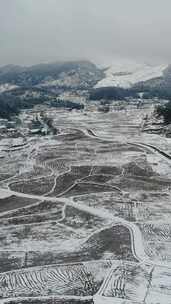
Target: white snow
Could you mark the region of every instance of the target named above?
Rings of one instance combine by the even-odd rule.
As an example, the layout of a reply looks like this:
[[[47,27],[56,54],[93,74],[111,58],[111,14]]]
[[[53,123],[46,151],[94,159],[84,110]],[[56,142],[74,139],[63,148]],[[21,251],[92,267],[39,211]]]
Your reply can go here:
[[[125,60],[121,60],[123,61],[117,61],[112,63],[107,69],[105,73],[106,77],[97,83],[96,88],[103,87],[108,87],[114,86],[126,88],[130,88],[133,85],[139,82],[149,80],[155,78],[160,77],[163,75],[163,71],[167,68],[168,64],[155,65],[142,63],[138,63],[131,61]]]
[[[18,88],[18,86],[9,84],[10,83],[6,83],[1,85],[0,86],[0,93],[4,93],[3,92],[12,90],[16,88]]]
[[[10,192],[3,189],[0,189],[0,199],[3,199],[11,196],[11,194],[9,193]]]

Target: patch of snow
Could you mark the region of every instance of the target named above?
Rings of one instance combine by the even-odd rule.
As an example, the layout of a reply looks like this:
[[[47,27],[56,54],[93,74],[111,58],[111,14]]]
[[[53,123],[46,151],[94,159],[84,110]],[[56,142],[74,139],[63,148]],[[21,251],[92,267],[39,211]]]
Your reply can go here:
[[[40,84],[40,87],[52,87],[61,86],[72,87],[76,87],[80,85],[81,85],[82,82],[78,73],[75,73],[72,75],[71,76],[66,73],[61,73],[58,79],[53,79],[45,81]]]
[[[112,63],[110,67],[105,71],[106,77],[97,83],[95,87],[97,88],[102,87],[110,87],[114,86],[118,87],[129,88],[133,85],[137,83],[142,81],[146,81],[152,79],[162,76],[164,71],[167,67],[168,65],[164,64],[158,65],[153,65],[140,63],[136,63],[131,61],[124,61],[120,62],[116,62]]]
[[[9,84],[10,83],[4,83],[6,84],[1,84],[0,87],[0,93],[4,93],[3,92],[12,90],[18,88],[18,86]]]
[[[0,199],[3,199],[11,196],[11,195],[8,191],[1,189],[0,190]]]

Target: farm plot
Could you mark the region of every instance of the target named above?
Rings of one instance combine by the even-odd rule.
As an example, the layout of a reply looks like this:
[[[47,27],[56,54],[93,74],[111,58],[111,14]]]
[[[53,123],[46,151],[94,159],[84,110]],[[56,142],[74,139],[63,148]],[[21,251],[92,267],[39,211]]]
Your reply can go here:
[[[146,253],[152,260],[156,260],[168,262],[171,262],[171,227],[170,223],[160,222],[148,222],[143,224],[139,224],[140,229],[142,233],[144,246],[145,248]]]
[[[117,266],[113,267],[113,268],[106,283],[106,285],[102,291],[102,296],[108,298],[113,298],[113,302],[115,298],[129,300],[134,303],[143,303],[146,296],[147,290],[149,286],[149,283],[152,277],[153,267],[149,265],[141,265],[134,263],[122,262]]]
[[[164,193],[158,197],[154,196],[154,194],[153,193],[149,193],[149,196],[147,196],[148,202],[144,202],[137,204],[136,205],[136,211],[135,209],[136,215],[136,219],[138,222],[142,222],[147,223],[145,222],[150,222],[152,223],[154,221],[167,222],[170,220],[171,222],[171,209],[170,198],[171,197],[163,195],[166,193]],[[162,213],[161,211],[162,209]]]
[[[125,195],[116,191],[117,192],[113,192],[85,194],[86,195],[77,196],[73,197],[74,202],[77,202],[84,205],[95,208],[100,211],[101,211],[102,214],[107,211],[108,212],[114,216],[128,220],[132,222],[135,222],[141,219],[148,219],[150,212],[148,205],[149,204],[142,203],[136,200],[131,198],[127,192]]]
[[[110,228],[103,228],[105,229],[98,231],[100,232],[96,232],[85,241],[80,247],[80,252],[82,256],[85,260],[88,259],[124,259],[136,261],[135,260],[132,250],[131,243],[131,237],[130,233],[128,229],[121,225],[117,225]]]
[[[12,250],[16,251],[16,247],[17,245],[17,250],[22,251],[47,251],[52,249],[61,252],[72,250],[79,244],[81,239],[85,237],[85,231],[82,236],[73,229],[64,225],[57,223],[54,218],[52,221],[40,223],[36,223],[29,225],[25,225],[5,226],[1,227],[0,236],[0,242],[1,250]]]
[[[2,176],[1,181],[2,184],[4,180],[5,182],[5,179],[11,178],[17,174],[19,173],[19,168],[20,164],[22,167],[22,162],[21,162],[16,161],[15,163],[15,158],[13,161],[6,159],[8,160],[4,160],[4,162],[0,168],[0,175]]]
[[[85,177],[82,181],[82,182],[87,183],[95,183],[99,184],[99,183],[103,184],[110,180],[113,176],[111,175],[90,175],[92,176]]]
[[[72,166],[71,169],[71,171],[57,177],[56,182],[56,186],[53,192],[52,194],[51,192],[51,196],[56,196],[62,193],[63,193],[71,187],[77,180],[82,178],[90,174],[91,167],[87,166],[83,166],[77,167]]]
[[[44,177],[34,180],[34,179],[26,181],[17,182],[9,184],[10,189],[14,191],[19,192],[30,194],[39,195],[43,195],[50,191],[52,189],[54,182],[54,176],[50,176],[48,177]]]
[[[155,172],[152,167],[151,164],[148,163],[146,158],[142,158],[140,157],[135,159],[135,160],[122,165],[122,174],[119,176],[117,176],[110,180],[107,184],[112,185],[117,185],[121,190],[126,191],[133,193],[135,193],[139,191],[143,191],[148,193],[150,191],[157,191],[167,189],[171,186],[171,180],[163,178],[164,177],[159,177],[158,173]]]
[[[58,222],[62,217],[62,210],[58,211],[52,212],[43,212],[35,214],[19,216],[18,217],[14,217],[3,219],[1,221],[0,226],[17,225],[27,224],[40,223],[48,221],[56,221]]]
[[[76,262],[74,263],[84,262],[84,260],[80,257],[82,256],[77,256],[74,252],[66,251],[59,252],[59,250],[55,250],[55,248],[49,248],[49,250],[45,251],[47,250],[42,251],[40,247],[38,252],[38,250],[36,250],[32,251],[30,247],[30,250],[26,251],[14,251],[16,250],[11,251],[0,251],[0,273],[1,273],[14,270],[32,267],[43,266],[61,264],[65,264]],[[92,270],[93,268],[94,261],[90,263]],[[18,248],[15,249],[17,250]]]
[[[165,191],[169,188],[171,187],[171,181],[161,180],[159,180],[155,178],[150,178],[136,177],[130,176],[132,177],[124,177],[124,176],[117,179],[110,180],[108,183],[109,185],[118,186],[121,190],[133,193],[135,193],[139,191],[147,191],[145,192],[157,191],[162,190],[160,191]]]
[[[130,303],[145,303],[149,304],[153,303],[156,304],[160,303],[161,304],[170,303],[171,289],[171,281],[170,283],[171,269],[169,268],[161,267],[144,263],[139,264],[124,261],[120,262],[115,262],[112,267],[111,271],[108,277],[104,282],[100,290],[95,298],[95,303],[98,303],[99,300],[109,303],[112,301],[116,301],[120,303],[127,301]]]
[[[79,210],[74,207],[70,206],[66,206],[64,212],[65,212],[65,216],[62,221],[59,222],[62,223],[68,226],[72,227],[77,230],[78,229],[82,229],[86,231],[92,231],[96,229],[106,225],[108,221],[91,214],[85,211]]]
[[[78,299],[77,299],[74,297],[69,297],[69,300],[68,297],[62,297],[56,296],[52,295],[54,296],[38,297],[34,298],[30,297],[24,298],[14,298],[11,300],[3,300],[3,304],[93,304],[93,299],[87,299],[78,297]]]
[[[100,166],[94,165],[92,169],[92,170],[91,174],[94,175],[115,176],[120,175],[122,173],[122,169],[118,166],[119,167],[115,166]]]
[[[51,161],[62,158],[67,159],[74,158],[72,159],[76,160],[75,155],[76,150],[75,148],[75,144],[69,145],[66,142],[63,146],[61,143],[59,144],[56,143],[55,147],[48,147],[48,145],[42,148],[41,148],[36,157],[37,164],[38,163],[43,164],[46,162]]]
[[[46,167],[49,168],[55,172],[55,174],[60,174],[64,173],[69,170],[70,167],[73,162],[75,162],[75,160],[74,159],[70,159],[60,158],[61,159],[56,159],[47,161],[46,163]]]
[[[57,295],[84,296],[93,296],[99,289],[104,279],[112,264],[111,262],[104,262],[98,261],[93,264],[91,263],[82,263],[62,265],[55,265],[46,267],[38,268],[30,268],[17,271],[9,272],[0,274],[0,297],[21,297],[28,296],[32,297],[37,296]]]
[[[30,216],[47,212],[52,212],[61,213],[64,204],[59,202],[41,201],[31,204],[31,206],[21,207],[16,210],[13,210],[4,215],[0,216],[0,218],[8,218],[24,216],[30,215]]]
[[[73,198],[74,202],[78,202],[81,204],[103,210],[105,209],[110,211],[111,212],[115,215],[117,214],[115,210],[115,204],[120,204],[124,203],[124,199],[121,193],[114,191],[112,192],[98,193],[90,193],[81,195],[73,196]]]
[[[103,192],[101,193],[107,192],[111,192],[115,191],[120,193],[121,192],[119,188],[115,186],[113,186],[102,184],[98,184],[91,182],[83,182],[72,185],[74,186],[70,189],[68,189],[68,191],[62,194],[68,197],[69,196],[73,196],[85,194],[90,193]]]
[[[104,193],[106,194],[100,193],[95,193],[78,196],[73,197],[74,202],[79,202],[79,203],[87,206],[96,208],[96,210],[100,210],[102,212],[107,210],[108,211],[115,216],[126,219],[126,220],[135,222],[139,223],[140,222],[156,221],[158,220],[163,221],[167,221],[171,218],[171,214],[170,195],[165,192],[147,192],[142,191],[134,193],[125,193],[125,195],[120,195],[116,192]]]
[[[12,177],[13,175],[14,174],[7,173],[3,173],[5,174],[1,173],[0,176],[0,182],[4,181]]]
[[[20,269],[25,266],[25,252],[21,251],[0,251],[0,273],[9,271],[13,270]]]
[[[20,208],[34,204],[36,201],[36,200],[28,198],[24,198],[18,197],[14,195],[8,197],[0,199],[0,216],[1,218],[1,213],[4,212],[8,211],[9,212],[18,208]]]
[[[119,169],[115,167],[111,168],[103,167],[99,167],[85,166],[81,165],[79,166],[73,166],[71,167],[71,171],[66,173],[62,175],[56,179],[56,186],[51,196],[58,195],[63,195],[70,196],[79,195],[92,192],[102,192],[113,191],[117,189],[105,183],[108,181],[114,176],[119,173],[120,173]]]
[[[124,165],[123,166],[123,175],[127,177],[130,176],[140,176],[148,178],[153,177],[157,175],[153,170],[153,169],[149,163],[148,163],[146,158],[142,157],[144,158],[138,157],[140,158],[136,158],[135,160],[128,163]]]
[[[18,181],[19,180],[23,180],[27,179],[25,180],[34,179],[32,178],[37,179],[43,177],[45,177],[51,174],[51,170],[47,168],[39,166],[34,165],[33,168],[30,169],[30,171],[23,172],[16,177]]]
[[[87,136],[84,133],[84,132],[78,129],[67,129],[67,133],[60,134],[56,136],[58,140],[65,141],[63,142],[74,141],[83,140],[87,140]]]
[[[171,293],[171,279],[170,281],[171,273],[171,268],[159,267],[156,266],[153,271],[151,282],[151,284],[147,298],[147,302],[148,304],[151,302],[155,304],[159,303],[164,304],[168,304],[170,303]]]

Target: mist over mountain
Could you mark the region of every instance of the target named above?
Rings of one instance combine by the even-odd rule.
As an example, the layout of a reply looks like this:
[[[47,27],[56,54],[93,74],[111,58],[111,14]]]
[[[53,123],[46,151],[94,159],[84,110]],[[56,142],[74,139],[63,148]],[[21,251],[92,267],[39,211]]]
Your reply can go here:
[[[132,0],[124,1],[126,0],[85,0],[50,0],[46,1],[38,0],[2,0],[0,3],[0,40],[1,48],[0,65],[13,64],[26,66],[36,64],[43,62],[49,62],[87,59],[97,63],[110,62],[116,58],[127,58],[141,62],[152,62],[161,64],[171,62],[171,43],[169,38],[171,33],[171,21],[170,17],[171,5],[170,0],[146,0],[142,1]]]

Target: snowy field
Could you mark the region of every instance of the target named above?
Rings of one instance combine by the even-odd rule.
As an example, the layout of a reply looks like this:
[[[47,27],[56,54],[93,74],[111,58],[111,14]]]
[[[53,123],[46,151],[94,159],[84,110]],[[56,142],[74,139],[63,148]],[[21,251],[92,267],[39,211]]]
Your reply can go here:
[[[150,108],[130,109],[106,113],[94,112],[70,112],[62,110],[46,110],[46,115],[53,120],[53,125],[58,131],[56,135],[41,136],[37,135],[23,138],[7,138],[0,141],[1,156],[0,161],[0,297],[0,303],[68,304],[87,303],[103,304],[108,303],[171,304],[171,158],[171,140],[157,135],[144,133],[141,129],[143,117],[152,109]],[[32,115],[30,110],[27,115]]]

